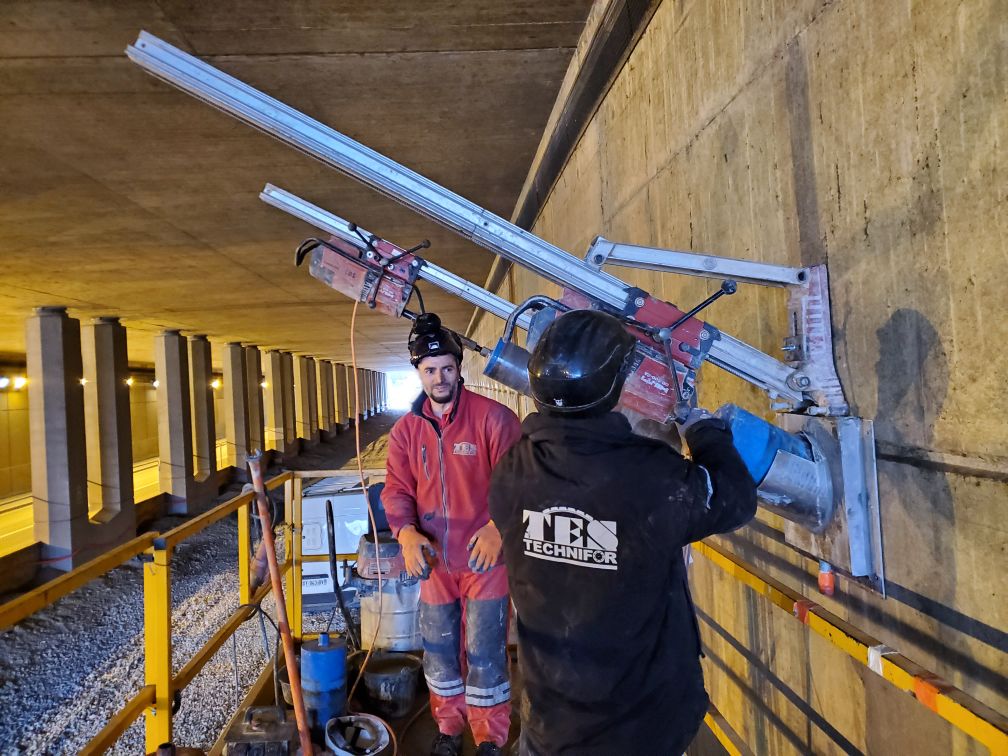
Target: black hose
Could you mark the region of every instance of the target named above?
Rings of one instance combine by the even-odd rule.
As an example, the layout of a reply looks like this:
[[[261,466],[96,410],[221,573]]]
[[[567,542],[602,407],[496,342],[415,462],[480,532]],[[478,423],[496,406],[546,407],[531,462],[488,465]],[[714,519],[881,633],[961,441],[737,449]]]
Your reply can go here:
[[[353,624],[350,614],[347,610],[342,592],[337,576],[337,569],[333,504],[331,500],[326,499],[326,511],[328,542],[328,550],[329,562],[334,594],[345,623],[347,636],[351,642],[354,649],[358,650],[362,648],[360,639]]]

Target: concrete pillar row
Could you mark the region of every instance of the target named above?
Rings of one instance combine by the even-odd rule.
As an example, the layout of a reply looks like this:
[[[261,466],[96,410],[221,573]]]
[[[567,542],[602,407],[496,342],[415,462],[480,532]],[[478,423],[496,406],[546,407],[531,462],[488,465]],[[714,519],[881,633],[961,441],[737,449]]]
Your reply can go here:
[[[30,453],[33,505],[34,536],[42,543],[42,557],[57,569],[67,571],[95,556],[81,553],[89,527],[83,388],[80,381],[83,376],[79,320],[68,317],[64,307],[39,307],[26,323],[26,355],[29,405]]]
[[[136,524],[133,477],[132,432],[131,428],[126,329],[115,317],[99,317],[83,327],[81,336],[84,385],[84,404],[87,459],[89,513],[92,521],[108,525],[102,540],[110,545],[128,540],[134,536]]]
[[[239,470],[244,470],[246,458],[250,451],[250,433],[248,419],[248,399],[246,359],[245,349],[241,344],[232,342],[227,344],[224,349],[223,370],[223,399],[225,422],[225,434],[227,449],[227,463]]]
[[[166,499],[169,513],[189,514],[198,510],[203,504],[193,473],[193,440],[187,339],[176,330],[165,330],[155,338],[155,374],[158,385],[156,391],[159,449],[159,476],[161,489]]]
[[[295,393],[294,360],[293,355],[288,352],[281,352],[281,366],[283,419],[283,434],[285,454],[297,454],[299,450]]]
[[[189,339],[189,361],[193,435],[194,477],[200,482],[215,480],[217,469],[216,440],[216,424],[213,382],[211,345],[205,335],[195,335]]]
[[[265,450],[264,411],[263,391],[262,384],[263,380],[260,350],[255,346],[244,346],[246,379],[245,384],[247,396],[249,451]]]
[[[347,382],[348,371],[346,366],[341,364],[334,364],[334,375],[337,423],[342,427],[347,427],[349,424],[348,381]]]

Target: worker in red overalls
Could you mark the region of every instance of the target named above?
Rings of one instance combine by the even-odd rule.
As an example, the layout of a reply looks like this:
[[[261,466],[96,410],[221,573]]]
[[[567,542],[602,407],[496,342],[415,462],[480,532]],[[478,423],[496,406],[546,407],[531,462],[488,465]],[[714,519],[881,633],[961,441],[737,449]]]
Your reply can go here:
[[[420,315],[409,337],[410,361],[418,371],[424,391],[391,430],[383,502],[391,529],[401,545],[407,571],[415,577],[430,569],[430,577],[421,583],[420,622],[424,648],[424,672],[430,690],[431,710],[440,731],[431,747],[431,756],[455,756],[461,752],[462,732],[468,719],[479,756],[496,756],[506,744],[510,722],[510,686],[507,667],[506,638],[509,605],[506,566],[500,561],[501,537],[488,512],[488,486],[492,468],[522,434],[517,416],[503,404],[465,390],[460,371],[462,348],[457,335],[443,327],[435,314]],[[461,644],[463,617],[465,648]]]

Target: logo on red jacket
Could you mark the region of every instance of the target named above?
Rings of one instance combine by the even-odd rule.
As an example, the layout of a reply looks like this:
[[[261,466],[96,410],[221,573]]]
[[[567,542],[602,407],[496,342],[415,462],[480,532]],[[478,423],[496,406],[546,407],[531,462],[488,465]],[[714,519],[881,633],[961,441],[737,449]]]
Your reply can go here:
[[[464,456],[477,456],[477,446],[470,442],[459,442],[454,444],[453,450],[453,454]]]
[[[617,570],[617,559],[618,543],[616,521],[597,520],[581,510],[563,506],[554,506],[541,511],[523,510],[523,522],[527,524],[523,539],[525,555],[534,558],[598,569]]]

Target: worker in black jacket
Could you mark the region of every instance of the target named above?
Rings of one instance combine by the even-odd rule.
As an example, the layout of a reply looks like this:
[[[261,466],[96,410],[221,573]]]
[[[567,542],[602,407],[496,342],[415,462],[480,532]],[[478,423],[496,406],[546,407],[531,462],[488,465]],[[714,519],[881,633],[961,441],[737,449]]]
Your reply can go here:
[[[692,454],[692,463],[664,443],[633,433],[625,416],[613,411],[632,361],[636,342],[615,317],[596,311],[578,310],[560,315],[540,337],[529,364],[531,390],[539,412],[525,418],[522,439],[506,453],[491,474],[490,513],[502,536],[512,599],[517,611],[519,662],[523,683],[521,754],[525,756],[663,756],[682,754],[698,730],[709,705],[700,664],[700,638],[688,586],[682,547],[705,536],[732,530],[752,519],[756,509],[755,487],[723,422],[698,409],[679,427]]]

